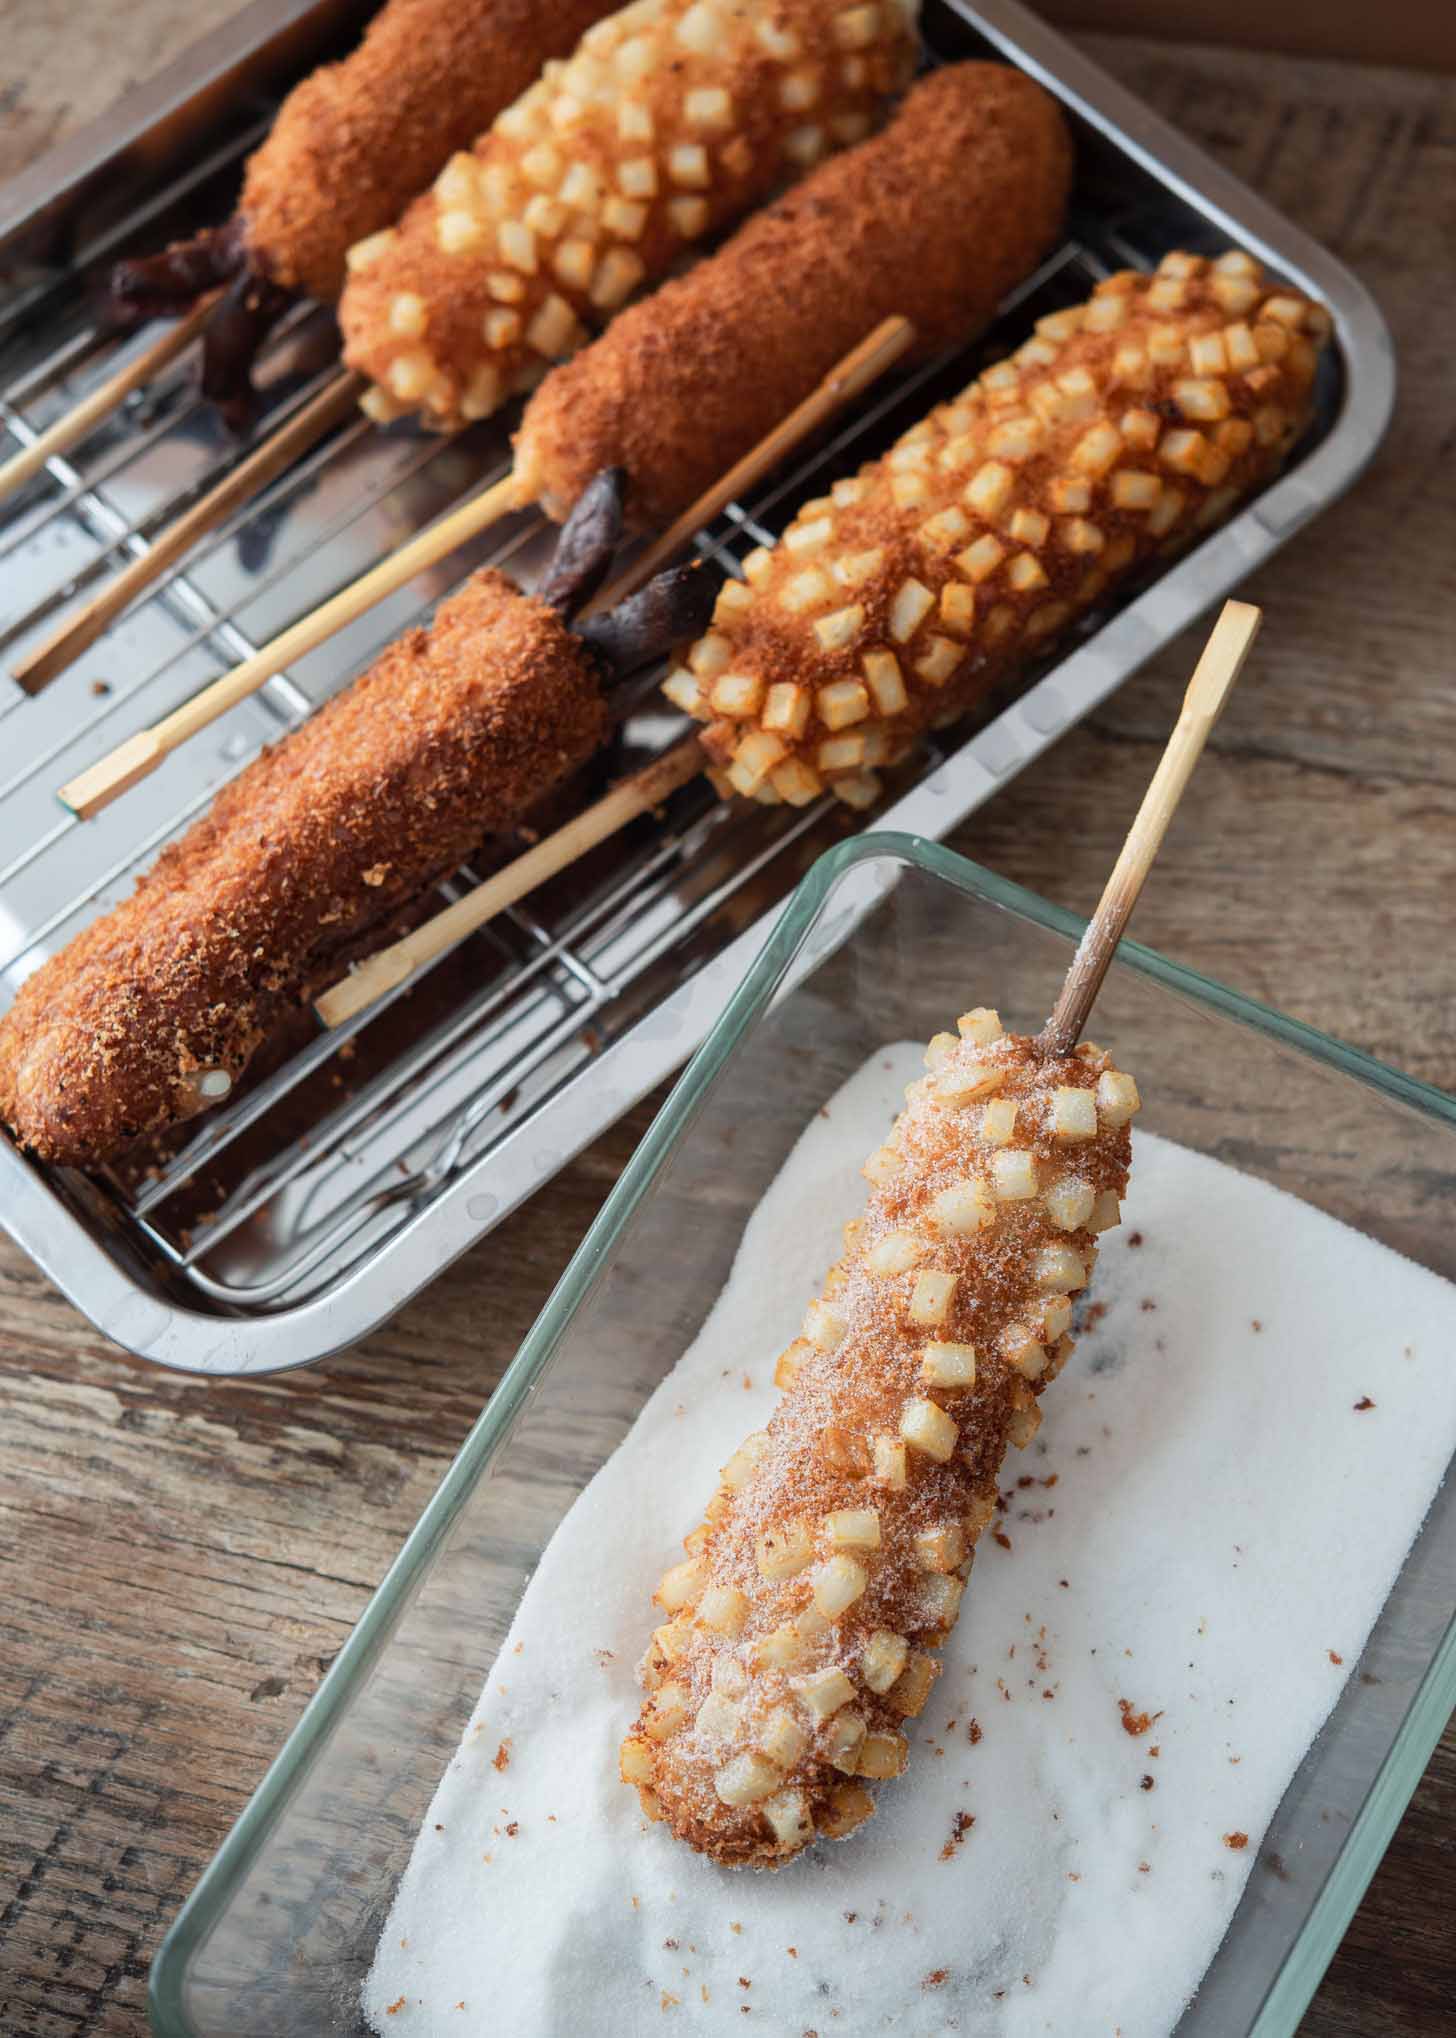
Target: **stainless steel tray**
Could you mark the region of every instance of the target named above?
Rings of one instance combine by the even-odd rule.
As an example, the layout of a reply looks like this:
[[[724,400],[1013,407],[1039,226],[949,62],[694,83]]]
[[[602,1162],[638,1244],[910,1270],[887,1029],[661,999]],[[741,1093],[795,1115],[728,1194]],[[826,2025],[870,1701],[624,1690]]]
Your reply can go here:
[[[99,1330],[160,1364],[216,1374],[263,1373],[308,1363],[370,1332],[687,1056],[711,1026],[808,860],[849,825],[843,811],[721,809],[697,787],[498,923],[360,1027],[295,1041],[274,1067],[156,1168],[85,1175],[40,1167],[0,1138],[0,1213],[8,1230]],[[447,505],[504,471],[507,433],[487,426],[451,443],[350,423],[234,518],[40,696],[0,683],[0,998],[109,902],[257,748],[300,720],[470,569],[488,559],[529,577],[548,543],[539,519],[525,514],[417,582],[241,706],[93,823],[74,823],[54,801],[55,786],[277,632]],[[1312,430],[1282,477],[1234,521],[1105,615],[1013,702],[994,703],[893,784],[874,825],[942,837],[1349,484],[1375,449],[1389,415],[1395,379],[1388,332],[1356,278],[1010,0],[926,0],[930,60],[999,52],[1056,91],[1079,128],[1079,172],[1069,238],[1004,307],[987,341],[879,388],[829,441],[699,536],[699,550],[726,565],[778,533],[798,500],[880,447],[934,398],[1112,267],[1150,264],[1171,247],[1241,243],[1330,306],[1337,330]],[[0,198],[0,425],[25,444],[125,352],[96,328],[89,289],[114,252],[225,212],[241,159],[264,127],[276,89],[356,24],[358,8],[261,0],[104,124],[69,144]],[[238,452],[196,397],[185,362],[63,460],[0,519],[0,660],[37,641],[64,600],[143,548]],[[266,355],[265,430],[318,387],[334,357],[327,316],[300,310]],[[629,722],[611,770],[661,747],[676,731],[670,715],[650,706]]]

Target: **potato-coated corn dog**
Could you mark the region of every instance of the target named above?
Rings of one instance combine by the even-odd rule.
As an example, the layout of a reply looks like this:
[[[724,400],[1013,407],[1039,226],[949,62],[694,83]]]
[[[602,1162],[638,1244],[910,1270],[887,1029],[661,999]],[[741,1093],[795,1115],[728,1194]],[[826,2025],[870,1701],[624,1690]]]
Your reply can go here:
[[[852,805],[868,805],[878,790],[874,766],[895,760],[923,729],[949,720],[1141,564],[1204,533],[1271,476],[1310,415],[1318,350],[1330,327],[1322,306],[1264,280],[1251,257],[1233,252],[1215,260],[1170,254],[1153,277],[1125,271],[1102,282],[1088,302],[1041,319],[1034,338],[908,432],[886,456],[802,507],[776,547],[749,555],[744,581],[723,587],[711,630],[664,685],[671,700],[709,725],[702,740],[730,789],[763,800],[806,804],[829,786]]]
[[[641,1667],[648,1698],[621,1751],[621,1769],[649,1816],[719,1863],[779,1866],[819,1836],[844,1837],[876,1809],[868,1783],[899,1775],[909,1755],[904,1723],[922,1710],[939,1668],[932,1652],[953,1629],[977,1538],[994,1513],[999,1468],[1009,1444],[1026,1445],[1039,1425],[1038,1395],[1070,1355],[1072,1299],[1088,1282],[1101,1232],[1116,1224],[1129,1166],[1128,1121],[1140,1105],[1135,1082],[1090,1044],[1062,1057],[1002,1031],[997,1014],[978,1008],[933,1041],[888,1143],[866,1161],[871,1197],[775,1375],[786,1391],[775,1417],[730,1458],[706,1515],[654,1595],[664,1614]]]
[[[40,1158],[78,1167],[107,1161],[136,1139],[184,1121],[227,1095],[258,1048],[368,934],[536,804],[600,746],[611,724],[604,684],[654,659],[702,625],[712,584],[689,568],[663,576],[631,601],[573,631],[562,619],[589,594],[609,560],[620,526],[602,518],[571,558],[572,519],[545,589],[554,603],[521,593],[498,572],[482,571],[440,607],[430,630],[412,630],[383,653],[369,671],[287,739],[252,762],[114,910],[101,917],[28,979],[0,1024],[0,1116]]]
[[[1006,291],[1031,271],[1059,232],[1070,179],[1072,149],[1056,102],[1024,74],[1002,65],[969,63],[944,67],[916,84],[884,131],[826,162],[745,224],[721,250],[625,311],[586,350],[554,368],[529,400],[515,443],[515,469],[524,494],[556,516],[564,514],[596,471],[619,464],[631,475],[630,514],[644,527],[667,522],[799,402],[877,319],[898,313],[910,319],[926,352],[965,338],[987,320]]]
[[[610,10],[611,0],[469,0],[387,0],[350,56],[316,70],[285,98],[269,135],[249,159],[234,219],[152,257],[119,263],[111,283],[116,301],[138,312],[178,310],[210,287],[243,274],[266,296],[273,315],[287,293],[332,301],[343,287],[347,248],[393,223],[455,151],[465,147],[532,82],[544,63],[570,51],[584,30]],[[260,334],[237,334],[240,306],[230,306],[209,334],[208,387],[236,398]]]
[[[455,156],[397,226],[352,248],[340,313],[347,363],[374,382],[364,407],[381,418],[421,409],[430,422],[449,427],[489,414],[512,390],[529,386],[632,295],[711,231],[740,215],[774,186],[834,148],[863,138],[887,97],[905,82],[913,60],[910,7],[893,0],[636,0],[589,30],[568,62],[554,65],[466,153]]]

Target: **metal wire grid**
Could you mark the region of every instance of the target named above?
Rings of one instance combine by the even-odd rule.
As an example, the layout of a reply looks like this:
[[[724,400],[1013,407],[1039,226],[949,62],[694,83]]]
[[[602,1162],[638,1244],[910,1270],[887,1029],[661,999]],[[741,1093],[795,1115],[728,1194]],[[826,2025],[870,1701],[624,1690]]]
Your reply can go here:
[[[211,1114],[177,1154],[140,1181],[108,1170],[81,1192],[126,1227],[149,1259],[216,1305],[243,1312],[292,1303],[343,1275],[464,1167],[519,1130],[560,1086],[578,1077],[598,1044],[651,1008],[654,975],[669,989],[729,937],[703,938],[712,921],[803,838],[823,829],[830,800],[803,812],[718,807],[696,786],[676,796],[660,825],[641,824],[613,849],[592,890],[558,910],[521,904],[473,940],[480,980],[467,995],[299,1137],[285,1137],[237,1170],[216,1209],[180,1220],[173,1200],[351,1050],[358,1035],[413,988],[414,980],[335,1033],[318,1035],[224,1110]],[[1169,238],[1150,217],[1139,224],[1078,219],[1073,233],[1003,307],[988,342],[892,378],[822,446],[746,503],[733,503],[695,542],[701,558],[730,572],[751,547],[770,543],[813,482],[857,464],[944,388],[959,386],[1001,332],[1019,335],[1033,314],[1081,295],[1113,268],[1156,258]],[[156,420],[89,470],[65,457],[48,464],[57,492],[0,536],[0,564],[57,519],[75,517],[103,547],[83,573],[85,580],[146,551],[155,533],[226,470],[227,455],[178,493],[127,517],[103,493],[145,450],[185,427],[197,409],[183,361],[149,394]],[[299,563],[295,549],[225,604],[208,596],[198,576],[250,526],[288,506],[372,427],[350,422],[226,521],[146,598],[164,604],[186,631],[163,665],[204,644],[230,665],[257,648],[236,613],[282,583]],[[0,955],[0,974],[19,968],[65,926],[147,865],[161,845],[205,807],[216,788],[205,784],[187,801]],[[29,369],[0,398],[0,420],[22,446],[37,434],[26,408],[98,350],[97,335],[81,332]],[[373,491],[306,534],[317,551],[440,457],[440,441],[407,446]],[[3,887],[83,824],[60,812],[50,826],[0,865]],[[501,566],[540,545],[550,526],[526,515],[477,562]],[[264,692],[279,724],[293,727],[313,709],[309,694],[282,674]],[[0,648],[27,633],[74,591],[53,588],[2,628]],[[663,748],[679,730],[660,711],[631,721],[629,739],[643,752]],[[131,673],[95,716],[99,750],[106,721],[157,676],[157,668]],[[55,765],[63,740],[30,756],[0,787],[0,798]],[[318,374],[264,420],[269,430],[322,384]],[[469,868],[440,890],[443,899],[480,880]],[[160,214],[179,198],[173,187],[147,209]],[[24,717],[23,695],[4,710]]]

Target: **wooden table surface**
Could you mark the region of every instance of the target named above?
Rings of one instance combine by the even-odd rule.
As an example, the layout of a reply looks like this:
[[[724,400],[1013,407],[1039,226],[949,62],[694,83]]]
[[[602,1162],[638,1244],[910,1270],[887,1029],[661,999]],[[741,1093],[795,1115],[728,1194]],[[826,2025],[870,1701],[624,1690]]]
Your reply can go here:
[[[177,1378],[127,1358],[96,1335],[17,1252],[0,1244],[0,2033],[55,2038],[139,2031],[149,1956],[326,1669],[649,1119],[644,1105],[381,1332],[346,1357],[303,1374],[240,1385]],[[1098,38],[1090,50],[1172,120],[1352,264],[1376,293],[1396,336],[1402,381],[1395,424],[1375,467],[1350,498],[1292,544],[1247,590],[1268,609],[1256,667],[1217,731],[1140,913],[1138,934],[1163,950],[1443,1086],[1456,1088],[1449,929],[1456,872],[1456,379],[1449,362],[1456,303],[1456,79]],[[1456,2030],[1456,1734],[1449,1730],[1302,2028],[1313,2038],[1430,2038]],[[1171,722],[1194,647],[1166,654],[952,837],[957,847],[1058,901],[1090,906]],[[77,69],[69,12],[36,0],[0,0],[9,84],[0,82],[0,176],[227,12],[232,0],[139,0],[131,9],[87,9],[88,63]]]

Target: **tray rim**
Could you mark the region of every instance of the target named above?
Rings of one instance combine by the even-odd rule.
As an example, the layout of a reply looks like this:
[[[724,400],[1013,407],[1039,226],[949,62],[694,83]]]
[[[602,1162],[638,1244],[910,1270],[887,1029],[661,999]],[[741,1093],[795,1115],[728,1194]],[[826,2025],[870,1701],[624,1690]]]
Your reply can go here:
[[[947,7],[1197,212],[1323,300],[1333,315],[1346,369],[1342,404],[1324,440],[1256,500],[1168,570],[878,818],[878,829],[940,837],[958,824],[1207,610],[1356,479],[1380,444],[1394,402],[1395,374],[1392,340],[1374,300],[1356,275],[1015,0],[941,0]],[[787,908],[782,900],[596,1057],[587,1083],[571,1078],[511,1134],[471,1165],[364,1260],[309,1300],[275,1312],[226,1316],[165,1299],[131,1275],[7,1137],[0,1138],[0,1222],[99,1333],[171,1370],[226,1377],[272,1374],[317,1362],[370,1334],[676,1068],[719,1019],[727,996]],[[311,13],[299,0],[256,0],[240,19]],[[988,762],[991,736],[1016,750],[1012,766]],[[1077,695],[1073,713],[1062,713],[1068,692]]]
[[[157,2038],[198,2038],[183,2008],[183,1989],[191,1953],[202,1944],[386,1644],[412,1590],[510,1436],[568,1329],[605,1269],[636,1210],[696,1117],[698,1106],[748,1028],[762,1017],[789,977],[806,933],[842,880],[863,866],[886,862],[930,875],[971,897],[1076,943],[1087,920],[924,836],[872,829],[825,850],[791,894],[770,936],[660,1109],[319,1686],[170,1927],[150,1966],[148,2013]],[[1313,1906],[1245,2038],[1292,2038],[1422,1776],[1456,1702],[1456,1620],[1453,1614]],[[1122,941],[1113,963],[1236,1025],[1241,1025],[1456,1132],[1456,1097],[1134,940]]]

